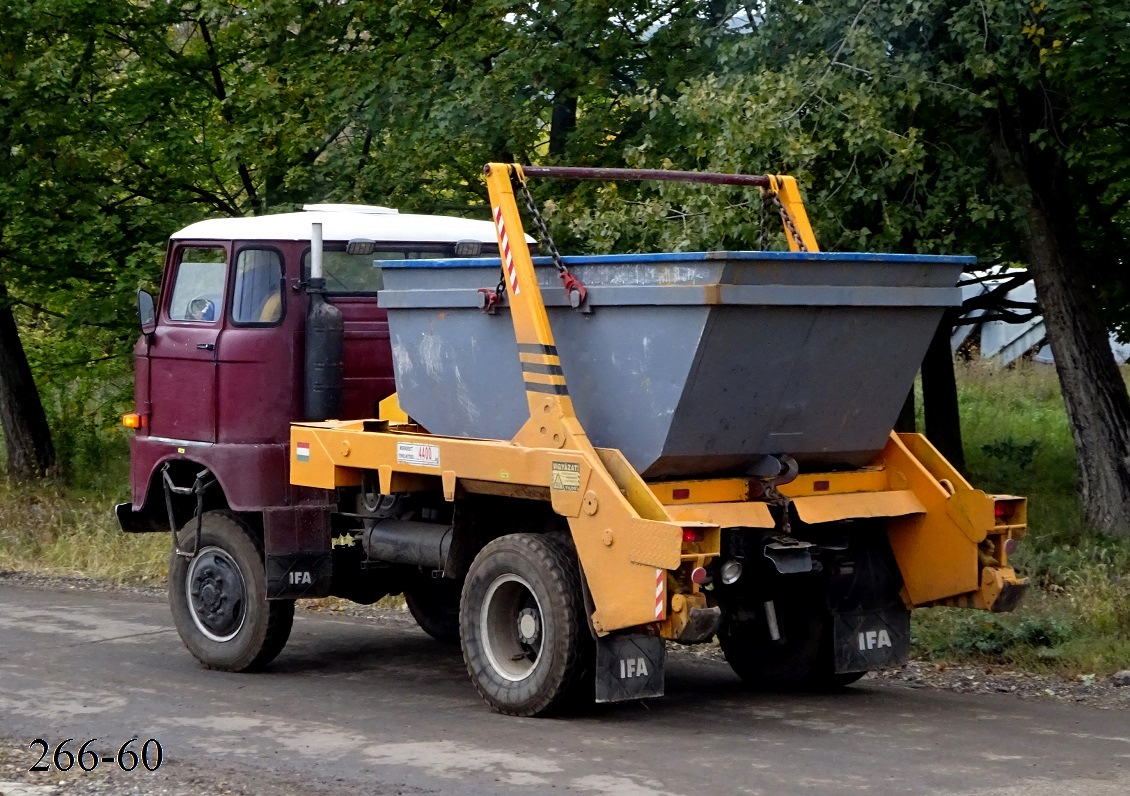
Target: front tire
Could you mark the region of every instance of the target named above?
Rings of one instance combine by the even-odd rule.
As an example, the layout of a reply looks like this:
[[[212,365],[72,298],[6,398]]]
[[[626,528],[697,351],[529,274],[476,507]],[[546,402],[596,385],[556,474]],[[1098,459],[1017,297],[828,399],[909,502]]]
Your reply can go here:
[[[593,675],[594,650],[583,603],[580,568],[570,543],[561,536],[520,533],[501,537],[486,545],[471,565],[463,589],[460,613],[461,644],[468,671],[480,695],[498,712],[518,716],[540,716],[588,701],[586,685]]]
[[[203,515],[198,549],[191,559],[172,553],[168,570],[168,593],[174,624],[186,648],[207,668],[232,672],[253,671],[263,667],[276,657],[286,644],[293,624],[294,601],[266,599],[266,578],[262,551],[247,525],[230,511],[210,511]],[[178,545],[183,550],[191,550],[196,540],[196,522],[192,519],[178,534]]]

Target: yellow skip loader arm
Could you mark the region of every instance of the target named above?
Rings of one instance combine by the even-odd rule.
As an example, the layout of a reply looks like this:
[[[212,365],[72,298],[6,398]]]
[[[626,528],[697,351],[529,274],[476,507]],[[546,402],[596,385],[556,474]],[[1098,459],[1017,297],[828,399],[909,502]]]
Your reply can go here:
[[[379,421],[335,421],[293,424],[291,436],[291,482],[323,489],[358,486],[366,473],[376,474],[381,494],[439,489],[448,502],[461,492],[545,500],[567,521],[583,571],[597,635],[652,624],[664,638],[690,640],[708,601],[691,574],[719,555],[722,528],[773,528],[776,523],[753,478],[646,483],[618,451],[593,447],[577,417],[562,369],[515,198],[511,175],[525,181],[521,166],[489,163],[485,171],[530,415],[512,440],[474,440],[426,434],[406,420],[391,401]],[[944,604],[1010,611],[1025,584],[1007,563],[1008,549],[1025,531],[1025,499],[988,495],[971,487],[920,434],[894,435],[873,465],[856,471],[802,475],[779,489],[803,523],[882,517],[903,579],[903,599],[908,607]],[[789,245],[794,251],[818,250],[794,179],[769,176],[765,185],[779,197]]]
[[[672,520],[646,484],[617,450],[594,448],[576,416],[561,367],[511,186],[510,165],[490,164],[486,171],[510,308],[519,349],[530,417],[511,441],[466,440],[423,434],[407,423],[337,422],[297,424],[292,427],[292,449],[301,446],[310,453],[299,458],[292,452],[291,483],[328,489],[359,485],[364,470],[377,472],[381,494],[413,490],[438,477],[446,500],[455,500],[456,486],[470,493],[549,499],[554,511],[567,519],[594,608],[591,621],[598,635],[657,622],[664,637],[679,638],[695,608],[706,608],[705,596],[688,577],[677,596],[670,587],[675,580],[668,573],[700,566],[718,554],[720,535],[718,527]],[[684,527],[695,528],[695,542],[683,546]]]

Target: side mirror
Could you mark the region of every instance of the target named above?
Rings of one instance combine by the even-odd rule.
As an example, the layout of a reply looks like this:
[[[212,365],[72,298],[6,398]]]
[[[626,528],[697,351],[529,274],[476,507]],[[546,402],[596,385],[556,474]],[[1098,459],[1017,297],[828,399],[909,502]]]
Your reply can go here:
[[[147,337],[154,333],[157,325],[156,318],[155,302],[153,296],[143,289],[138,291],[137,298],[138,314],[141,332]]]

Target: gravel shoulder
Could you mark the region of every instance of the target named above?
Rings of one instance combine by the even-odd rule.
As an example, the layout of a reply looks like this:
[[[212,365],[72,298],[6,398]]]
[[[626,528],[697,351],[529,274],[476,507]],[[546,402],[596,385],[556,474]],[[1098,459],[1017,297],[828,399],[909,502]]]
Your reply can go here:
[[[956,665],[912,659],[906,666],[870,673],[864,678],[910,689],[928,689],[958,693],[1011,694],[1023,699],[1070,702],[1103,709],[1130,710],[1130,686],[1117,686],[1110,677],[1086,676],[1069,679],[1058,675],[1015,671],[992,665]],[[47,589],[128,593],[160,600],[165,600],[165,589],[146,585],[118,585],[88,578],[50,575],[19,571],[0,570],[0,582]],[[299,602],[300,610],[318,613],[341,615],[389,624],[414,626],[414,621],[402,603],[397,607],[359,605],[335,598]],[[718,644],[714,643],[686,647],[669,643],[669,655],[724,659]],[[11,796],[1,789],[0,796]]]

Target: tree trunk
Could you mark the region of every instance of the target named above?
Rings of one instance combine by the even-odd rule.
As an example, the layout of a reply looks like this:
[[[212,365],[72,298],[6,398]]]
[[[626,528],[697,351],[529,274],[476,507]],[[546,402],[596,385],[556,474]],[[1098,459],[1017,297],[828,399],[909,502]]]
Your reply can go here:
[[[965,466],[953,356],[950,345],[954,316],[948,311],[940,323],[929,346],[921,367],[925,431],[926,436],[945,458],[958,470],[964,472]]]
[[[989,136],[992,157],[1005,182],[1018,195],[1018,213],[1023,241],[1055,363],[1078,461],[1080,494],[1086,519],[1095,529],[1111,535],[1130,536],[1130,399],[1112,353],[1107,332],[1098,314],[1098,298],[1083,272],[1084,255],[1079,240],[1066,167],[1058,154],[1027,147],[1023,130],[1009,134],[1006,120]]]
[[[0,282],[0,419],[7,452],[7,473],[10,478],[26,480],[54,475],[56,468],[56,456],[45,414],[19,335],[5,285]]]
[[[549,143],[549,154],[554,157],[563,157],[566,153],[567,143],[576,126],[577,114],[577,98],[558,94],[555,98],[552,106],[552,110]]]

